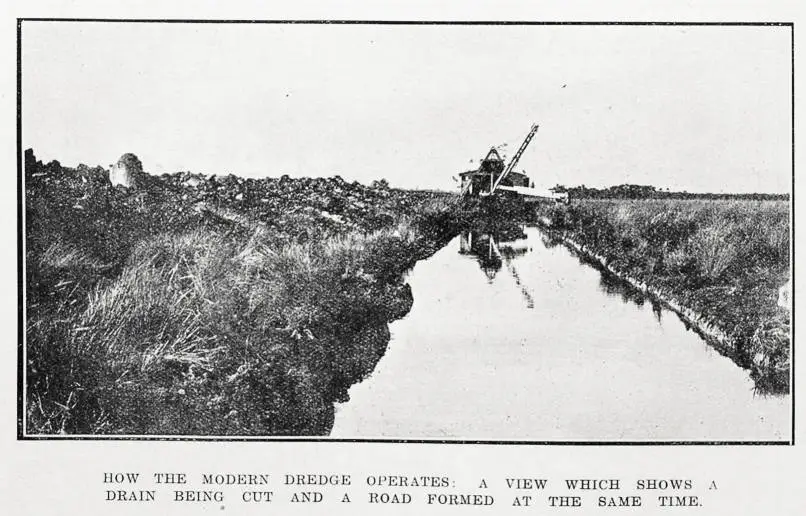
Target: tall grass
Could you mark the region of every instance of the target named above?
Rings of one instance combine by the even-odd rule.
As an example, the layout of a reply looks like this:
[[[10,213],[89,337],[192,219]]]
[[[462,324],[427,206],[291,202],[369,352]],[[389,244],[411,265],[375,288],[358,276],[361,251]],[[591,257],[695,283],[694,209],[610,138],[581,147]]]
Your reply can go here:
[[[347,387],[371,371],[388,342],[387,321],[406,313],[411,303],[410,290],[398,280],[404,267],[417,257],[421,234],[409,220],[402,220],[395,226],[368,233],[352,232],[313,242],[279,244],[261,228],[243,239],[204,228],[176,235],[162,234],[136,244],[117,279],[98,283],[88,294],[84,308],[61,321],[50,317],[29,320],[28,431],[80,433],[294,434],[323,433],[332,420],[332,402],[345,398]],[[81,256],[66,248],[51,250],[48,261],[68,265]]]
[[[789,268],[789,204],[785,201],[715,201],[689,200],[603,200],[599,201],[577,201],[570,210],[556,205],[552,217],[556,226],[572,230],[584,237],[594,240],[600,240],[623,250],[637,249],[659,262],[658,273],[665,271],[664,265],[670,266],[673,273],[693,264],[695,274],[705,281],[717,280],[722,277],[735,277],[744,275],[747,270],[759,267],[781,271]],[[693,261],[687,263],[683,256]]]

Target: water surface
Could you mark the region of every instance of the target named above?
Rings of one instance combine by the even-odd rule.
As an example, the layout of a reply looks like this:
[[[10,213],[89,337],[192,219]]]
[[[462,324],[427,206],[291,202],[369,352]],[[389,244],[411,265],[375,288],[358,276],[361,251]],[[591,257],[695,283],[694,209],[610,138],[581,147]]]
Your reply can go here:
[[[350,401],[337,405],[333,436],[348,437],[593,441],[636,440],[677,441],[789,440],[790,397],[757,395],[748,373],[714,350],[670,312],[581,261],[564,246],[554,244],[536,228],[525,228],[523,233],[496,238],[475,234],[458,237],[428,260],[418,263],[408,278],[415,300],[410,314],[390,326],[392,337],[387,351],[370,377],[349,389]]]

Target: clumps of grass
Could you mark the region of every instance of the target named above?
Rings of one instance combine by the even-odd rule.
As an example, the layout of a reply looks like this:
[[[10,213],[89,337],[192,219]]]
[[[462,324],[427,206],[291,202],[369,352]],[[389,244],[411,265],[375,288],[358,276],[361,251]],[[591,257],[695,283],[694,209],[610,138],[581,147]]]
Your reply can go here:
[[[90,255],[87,251],[80,249],[76,246],[58,240],[51,243],[40,256],[37,264],[42,272],[52,271],[54,272],[66,270],[79,271],[99,271],[109,266],[98,259]]]
[[[403,272],[456,234],[455,194],[393,190],[380,183],[373,189],[337,178],[243,180],[232,176],[202,179],[181,174],[149,178],[142,189],[111,188],[103,172],[88,182],[83,174],[55,163],[44,166],[26,152],[26,430],[31,433],[226,434],[326,434],[332,424],[334,400],[346,399],[348,387],[368,374],[383,353],[389,338],[387,323],[409,311],[412,292],[400,279]]]
[[[699,228],[691,238],[686,250],[690,254],[696,257],[696,261],[701,275],[710,280],[716,280],[722,276],[730,266],[734,264],[738,255],[737,245],[730,238],[731,231],[729,225],[717,225]]]
[[[752,354],[751,359],[754,380],[758,383],[761,392],[785,392],[789,390],[790,361],[790,338],[791,332],[789,314],[785,311],[780,311],[762,322],[756,327],[749,341],[748,348]]]
[[[136,244],[118,278],[98,284],[89,294],[85,306],[65,321],[39,320],[28,331],[28,425],[31,432],[158,434],[325,434],[332,424],[334,401],[345,399],[348,387],[368,374],[382,356],[389,338],[387,322],[406,313],[411,305],[410,289],[398,280],[423,240],[415,225],[403,219],[393,227],[367,233],[352,232],[313,242],[277,244],[267,231],[259,229],[243,239],[204,228],[177,235],[159,235]]]
[[[790,315],[787,309],[777,306],[778,290],[790,277],[789,202],[744,200],[589,200],[575,202],[569,206],[559,205],[542,206],[541,213],[553,228],[568,233],[574,240],[606,258],[612,267],[665,292],[714,322],[735,341],[737,363],[750,367],[760,391],[787,392],[789,388]]]

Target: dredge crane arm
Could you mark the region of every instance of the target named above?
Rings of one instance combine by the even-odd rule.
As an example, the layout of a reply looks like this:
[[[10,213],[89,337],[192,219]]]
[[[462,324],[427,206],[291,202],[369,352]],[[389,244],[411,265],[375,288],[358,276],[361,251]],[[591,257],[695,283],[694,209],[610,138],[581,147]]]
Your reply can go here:
[[[492,194],[497,188],[501,182],[514,168],[517,164],[519,160],[533,138],[538,129],[539,125],[534,124],[521,145],[506,168],[496,181],[491,189],[490,194]]]

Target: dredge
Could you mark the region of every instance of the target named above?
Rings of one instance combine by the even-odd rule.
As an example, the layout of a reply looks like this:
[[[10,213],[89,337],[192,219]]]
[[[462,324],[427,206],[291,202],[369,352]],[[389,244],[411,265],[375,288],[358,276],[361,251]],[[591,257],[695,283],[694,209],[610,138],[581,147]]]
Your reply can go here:
[[[537,198],[557,200],[566,200],[564,195],[541,191],[534,188],[534,184],[525,173],[513,171],[516,165],[534,137],[539,127],[537,124],[533,124],[529,132],[507,166],[495,147],[491,148],[482,160],[478,169],[464,172],[459,174],[461,181],[460,185],[461,195],[486,197],[501,191]]]

